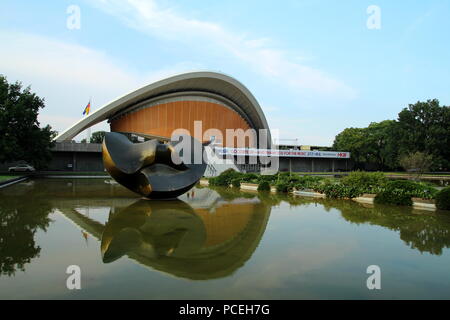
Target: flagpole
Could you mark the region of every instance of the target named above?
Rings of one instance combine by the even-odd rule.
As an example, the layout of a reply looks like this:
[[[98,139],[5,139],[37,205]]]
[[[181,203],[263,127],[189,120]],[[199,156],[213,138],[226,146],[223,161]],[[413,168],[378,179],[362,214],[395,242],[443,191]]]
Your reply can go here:
[[[90,126],[87,130],[87,135],[86,142],[89,143],[90,143],[91,133],[91,128]],[[90,112],[90,108],[92,107],[92,95],[89,100],[89,102],[90,106],[89,111],[87,115],[88,116]]]

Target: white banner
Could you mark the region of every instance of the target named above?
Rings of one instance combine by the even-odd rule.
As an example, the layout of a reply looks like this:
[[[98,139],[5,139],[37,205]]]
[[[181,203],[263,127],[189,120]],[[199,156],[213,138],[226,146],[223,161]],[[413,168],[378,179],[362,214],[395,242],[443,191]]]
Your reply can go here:
[[[265,149],[243,148],[235,148],[219,147],[215,147],[215,150],[218,155],[253,156],[258,156],[262,157],[266,156],[279,157],[288,157],[311,158],[326,158],[349,159],[350,157],[350,152],[321,151],[292,150]]]

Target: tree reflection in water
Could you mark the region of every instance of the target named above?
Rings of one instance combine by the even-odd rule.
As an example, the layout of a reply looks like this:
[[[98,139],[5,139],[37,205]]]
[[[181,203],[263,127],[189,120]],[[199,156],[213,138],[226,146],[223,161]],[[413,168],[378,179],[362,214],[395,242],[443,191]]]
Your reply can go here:
[[[363,224],[377,225],[399,233],[401,239],[412,249],[440,256],[444,249],[450,247],[450,217],[447,212],[426,212],[407,207],[376,205],[364,205],[351,201],[344,200],[314,199],[260,192],[243,192],[236,189],[212,188],[196,189],[189,197],[183,196],[177,201],[162,202],[142,201],[121,187],[101,181],[52,179],[31,181],[0,190],[0,275],[12,276],[18,271],[24,271],[27,264],[40,255],[40,249],[35,240],[36,233],[40,230],[46,231],[51,222],[49,215],[54,208],[101,242],[101,258],[106,263],[110,263],[124,256],[154,269],[189,279],[209,279],[227,276],[239,268],[252,256],[264,233],[272,208],[287,203],[296,210],[305,210],[312,204],[326,211],[337,209],[345,220],[356,225]],[[111,213],[106,224],[95,221],[95,216],[87,217],[76,210],[81,206],[103,208]]]
[[[411,248],[420,251],[421,253],[425,252],[436,255],[441,255],[444,248],[450,248],[450,217],[447,212],[433,212],[414,209],[412,207],[388,205],[377,205],[361,204],[353,201],[345,200],[319,199],[310,199],[294,197],[291,204],[298,205],[314,202],[323,205],[325,210],[338,209],[345,220],[355,224],[368,224],[380,226],[400,233],[400,238]]]
[[[36,244],[34,239],[36,232],[40,229],[45,231],[52,220],[48,217],[52,210],[50,203],[37,194],[30,193],[27,197],[26,201],[16,195],[8,194],[0,194],[0,275],[13,276],[18,271],[25,271],[25,265],[31,262],[32,259],[38,257],[41,250]]]

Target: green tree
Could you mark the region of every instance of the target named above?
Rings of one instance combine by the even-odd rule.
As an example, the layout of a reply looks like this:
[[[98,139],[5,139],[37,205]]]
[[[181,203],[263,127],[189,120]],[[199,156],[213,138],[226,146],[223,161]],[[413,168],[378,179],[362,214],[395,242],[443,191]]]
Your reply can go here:
[[[360,164],[367,161],[367,150],[365,150],[364,138],[365,134],[364,129],[360,128],[346,128],[340,133],[336,136],[333,144],[333,148],[337,151],[347,151],[351,153],[351,158],[358,164]]]
[[[414,153],[409,153],[404,155],[400,157],[399,162],[400,164],[406,171],[413,172],[417,175],[418,180],[424,172],[429,171],[433,163],[433,159],[432,156],[423,152],[416,152]]]
[[[90,143],[103,143],[103,140],[105,136],[105,131],[98,131],[93,133],[90,139]]]
[[[389,168],[394,168],[398,166],[397,161],[398,154],[397,141],[397,137],[398,133],[397,124],[394,120],[387,120],[380,122],[372,122],[364,131],[363,145],[366,153],[367,162],[374,164],[377,166],[379,170],[385,170]]]
[[[10,84],[4,76],[0,75],[0,163],[23,160],[33,165],[38,169],[44,167],[51,159],[51,152],[50,150],[53,145],[53,139],[56,134],[49,125],[41,128],[37,118],[40,109],[45,107],[44,100],[31,91],[30,87],[23,89],[20,82]]]
[[[333,146],[337,151],[347,151],[351,152],[351,158],[356,162],[358,167],[363,168],[363,163],[368,163],[375,164],[380,170],[384,170],[388,168],[392,168],[397,166],[397,156],[396,137],[398,133],[395,120],[386,120],[378,123],[376,122],[371,123],[367,128],[348,128],[336,136]]]
[[[378,123],[374,122],[365,128],[347,128],[336,136],[333,146],[337,151],[350,151],[357,168],[364,168],[364,164],[375,164],[379,170],[396,169],[400,166],[399,161],[401,156],[418,152],[422,152],[433,157],[433,161],[430,170],[450,170],[450,108],[446,106],[440,106],[437,99],[417,103],[403,109],[398,115],[398,120],[386,120]]]
[[[417,151],[432,155],[433,159],[432,170],[450,170],[450,107],[446,106],[440,106],[439,100],[435,99],[424,102],[418,102],[415,104],[410,104],[408,108],[405,108],[399,113],[397,122],[399,131],[398,137],[399,154],[405,154],[417,152]]]

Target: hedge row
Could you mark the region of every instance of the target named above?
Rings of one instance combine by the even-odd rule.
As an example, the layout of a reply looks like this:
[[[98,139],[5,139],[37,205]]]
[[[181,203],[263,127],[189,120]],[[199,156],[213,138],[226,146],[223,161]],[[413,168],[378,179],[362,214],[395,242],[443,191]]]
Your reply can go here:
[[[440,209],[450,210],[450,187],[444,189],[439,192],[432,185],[422,182],[418,182],[407,180],[400,180],[390,181],[380,172],[353,172],[339,180],[320,177],[318,176],[300,176],[296,174],[285,172],[274,175],[259,175],[252,173],[243,174],[232,169],[228,169],[216,177],[209,179],[210,186],[228,186],[239,187],[244,182],[258,184],[258,191],[270,191],[271,186],[275,186],[277,192],[284,193],[290,192],[295,189],[298,190],[311,190],[324,194],[329,198],[341,199],[342,198],[354,198],[366,193],[376,194],[375,201],[377,203],[404,205],[412,205],[411,198],[415,197],[429,199],[436,199],[436,206]]]

